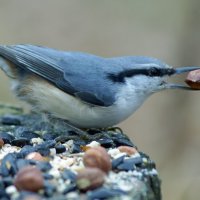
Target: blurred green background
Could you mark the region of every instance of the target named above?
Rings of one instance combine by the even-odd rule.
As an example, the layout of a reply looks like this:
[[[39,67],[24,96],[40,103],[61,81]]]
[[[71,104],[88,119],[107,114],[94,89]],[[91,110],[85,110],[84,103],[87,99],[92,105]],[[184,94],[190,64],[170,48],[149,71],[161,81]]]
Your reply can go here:
[[[141,55],[152,56],[160,59],[173,66],[196,65],[200,65],[200,0],[177,0],[159,1],[153,0],[149,1],[143,0],[64,0],[17,0],[0,0],[0,44],[32,43],[65,50],[83,51],[92,53],[103,56]],[[174,91],[165,91],[154,95],[131,117],[120,125],[138,146],[140,150],[144,151],[150,155],[152,159],[156,161],[158,170],[162,179],[163,199],[167,199],[184,200],[188,199],[193,200],[199,199],[200,179],[200,125],[199,121],[200,105],[200,92]],[[0,71],[0,102],[20,103],[14,98],[9,89],[9,83],[8,78]],[[183,81],[185,77],[180,77],[179,81]]]

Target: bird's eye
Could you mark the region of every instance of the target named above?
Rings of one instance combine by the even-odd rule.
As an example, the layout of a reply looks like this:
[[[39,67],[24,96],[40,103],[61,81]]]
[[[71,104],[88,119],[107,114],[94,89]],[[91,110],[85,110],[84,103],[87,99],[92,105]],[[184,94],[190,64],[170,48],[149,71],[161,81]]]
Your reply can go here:
[[[160,70],[159,69],[155,67],[151,67],[149,70],[149,76],[160,76]]]

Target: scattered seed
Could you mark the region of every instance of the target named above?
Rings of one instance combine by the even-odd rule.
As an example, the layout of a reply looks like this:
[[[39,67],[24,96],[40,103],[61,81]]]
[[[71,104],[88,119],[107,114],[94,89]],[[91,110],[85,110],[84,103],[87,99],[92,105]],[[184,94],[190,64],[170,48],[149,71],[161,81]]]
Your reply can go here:
[[[99,187],[103,185],[105,178],[105,174],[101,169],[97,168],[90,168],[88,167],[83,170],[80,171],[77,176],[77,182],[76,180],[77,186],[81,191],[85,191],[94,189]]]
[[[85,155],[83,157],[83,162],[86,167],[96,167],[102,170],[107,173],[111,170],[112,166],[111,163],[110,158],[105,148],[98,146],[100,147],[96,147],[90,148],[90,149],[86,151]]]
[[[122,152],[126,153],[130,156],[136,153],[138,153],[138,150],[137,152],[136,148],[128,146],[119,146],[118,148],[120,152]]]
[[[37,168],[32,166],[28,166],[21,169],[20,169],[16,176],[14,183],[14,184],[18,190],[26,190],[34,192],[36,192],[43,188],[44,186],[44,182],[43,177],[41,171]]]

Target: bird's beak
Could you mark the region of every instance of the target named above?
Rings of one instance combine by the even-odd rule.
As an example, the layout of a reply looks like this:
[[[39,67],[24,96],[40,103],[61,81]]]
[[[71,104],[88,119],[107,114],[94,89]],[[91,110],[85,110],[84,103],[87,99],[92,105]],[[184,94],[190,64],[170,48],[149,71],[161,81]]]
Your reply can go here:
[[[195,70],[199,70],[200,68],[200,67],[194,67],[196,66],[192,67],[185,67],[175,68],[174,71],[175,69],[174,74],[176,75],[177,74],[181,74],[187,72],[194,71]]]
[[[200,70],[200,67],[194,67],[196,66],[192,67],[194,66],[190,67],[186,67],[174,68],[174,72],[170,75],[173,75],[171,76],[176,75],[192,71],[196,70]],[[181,84],[171,83],[167,83],[166,86],[167,89],[177,89],[192,90],[200,90],[198,89],[189,87],[185,85]]]

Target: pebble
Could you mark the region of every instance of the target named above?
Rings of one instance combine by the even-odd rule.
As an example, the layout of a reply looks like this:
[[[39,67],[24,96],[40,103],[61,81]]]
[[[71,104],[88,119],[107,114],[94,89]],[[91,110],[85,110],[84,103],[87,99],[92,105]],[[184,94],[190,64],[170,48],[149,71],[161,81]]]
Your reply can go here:
[[[43,178],[46,180],[51,180],[55,177],[54,176],[48,173],[43,173]]]
[[[5,186],[3,182],[3,177],[1,177],[0,186],[0,191],[2,188],[3,190]]]
[[[47,140],[49,141],[45,141],[41,144],[39,144],[45,148],[54,148],[56,144],[56,141],[54,140]]]
[[[13,146],[12,146],[9,144],[5,144],[0,150],[0,160],[4,159],[4,158],[8,153],[12,153],[19,152],[20,151],[19,147]]]
[[[6,187],[6,193],[10,195],[12,195],[12,194],[17,192],[17,190],[15,186],[13,185]]]
[[[55,148],[51,148],[50,151],[50,156],[55,156],[56,154],[56,149]]]
[[[0,189],[0,196],[2,200],[10,200],[10,195],[6,193],[7,192],[3,189],[4,190]]]
[[[120,152],[118,148],[112,148],[114,149],[110,149],[109,148],[108,153],[113,159],[116,155],[120,154]]]
[[[134,145],[133,144],[129,139],[125,138],[120,138],[114,137],[116,138],[112,138],[114,142],[117,147],[120,146],[125,146],[123,145],[133,147]]]
[[[112,139],[108,138],[102,138],[98,140],[98,141],[102,147],[109,148],[114,147],[114,143]]]
[[[8,116],[3,116],[1,120],[1,123],[4,125],[21,125],[21,121],[19,117],[16,115],[6,115]]]
[[[50,169],[48,173],[54,177],[55,179],[59,179],[61,175],[60,175],[60,171],[57,168],[55,168],[55,165],[54,168]],[[57,166],[56,167],[57,167]]]
[[[37,194],[33,192],[27,191],[21,191],[19,197],[18,196],[17,200],[42,200],[41,196],[40,196]]]
[[[68,185],[63,191],[62,193],[65,194],[72,192],[78,189],[77,188],[77,187],[75,183]]]
[[[31,131],[25,130],[24,131],[24,127],[20,127],[16,129],[14,133],[14,136],[17,138],[22,138],[20,137],[25,138],[29,140],[30,140],[34,138],[39,138],[40,136],[40,135]]]
[[[52,184],[48,181],[45,181],[44,188],[44,194],[46,197],[50,197],[53,196],[53,195],[56,191],[56,186]]]
[[[11,144],[15,146],[22,147],[26,145],[29,145],[30,143],[29,139],[25,138],[21,138],[23,137],[12,140]]]
[[[4,144],[4,142],[2,138],[0,138],[0,148],[2,148]]]
[[[64,179],[59,179],[57,183],[57,190],[58,192],[63,194],[64,190],[65,190],[67,185],[68,185],[68,182],[63,180]]]
[[[101,169],[97,168],[90,168],[88,167],[82,170],[78,173],[76,182],[77,186],[78,187],[80,191],[86,191],[98,188],[98,187],[102,186],[105,180],[105,175],[106,175]]]
[[[8,153],[3,159],[1,162],[0,169],[0,175],[2,175],[4,177],[10,176],[8,175],[14,176],[18,170],[17,167],[16,163],[17,159],[17,153]]]
[[[142,158],[140,157],[135,157],[137,158],[133,158],[125,159],[123,161],[123,163],[122,163],[116,167],[118,168],[116,169],[128,171],[130,170],[133,170],[137,167],[135,166],[142,163]]]
[[[55,145],[56,153],[60,154],[58,153],[62,153],[66,151],[66,147],[64,145],[60,144],[57,144]]]
[[[121,195],[126,195],[127,193],[122,190],[118,189],[114,189],[102,187],[100,188],[99,188],[93,191],[91,191],[87,193],[88,199],[88,200],[101,199],[107,199],[113,197],[119,197]]]
[[[50,140],[54,140],[57,136],[58,138],[58,135],[51,133],[46,133],[42,135],[43,140],[47,141]]]
[[[77,174],[76,174],[70,170],[69,169],[66,169],[62,172],[62,176],[64,180],[71,180],[69,181],[74,182],[76,180],[77,176]]]
[[[85,152],[92,147],[85,145],[87,146],[81,146],[81,150],[84,152]]]
[[[42,144],[44,143],[37,145],[34,146],[34,151],[39,152],[42,156],[46,157],[50,155],[50,151],[49,147],[47,147],[44,145]]]
[[[73,153],[71,154],[76,153],[77,153],[81,152],[81,148],[78,144],[74,144],[71,150],[70,149],[70,153]]]
[[[85,146],[85,142],[83,142],[79,140],[80,141],[73,141],[73,143],[72,147],[69,151],[71,152],[69,153],[78,153],[82,151],[81,148],[81,146]]]
[[[117,148],[121,151],[119,152],[123,152],[126,153],[130,156],[139,152],[136,150],[136,148],[128,146],[120,146]]]
[[[0,132],[0,137],[4,142],[6,145],[7,143],[9,144],[12,143],[10,142],[16,138],[12,135],[8,133],[4,132]]]
[[[42,199],[39,195],[33,194],[31,194],[26,196],[22,199],[20,196],[19,200],[42,200]]]
[[[30,165],[31,165],[30,161],[25,159],[19,158],[21,159],[17,159],[16,164],[18,170],[19,170],[24,167]],[[35,164],[34,162],[33,164]]]
[[[54,157],[54,158],[50,163],[55,166],[56,166],[56,168],[60,170],[64,170],[64,169],[69,167],[74,164],[75,160],[75,158],[72,158],[68,157],[65,159],[63,159],[57,156]]]
[[[44,162],[37,162],[36,164],[37,168],[41,170],[42,172],[46,172],[50,170],[52,167],[50,163],[46,161],[42,161]]]
[[[36,148],[30,145],[26,145],[22,147],[20,151],[21,156],[24,157],[25,157],[32,152],[35,152],[36,149],[34,149]]]
[[[87,150],[83,157],[83,162],[86,167],[96,167],[102,170],[107,173],[111,170],[112,166],[111,164],[110,157],[105,149],[105,148],[98,146],[99,147],[94,147]]]
[[[74,171],[78,171],[76,172],[80,171],[85,168],[83,162],[79,162],[81,163],[73,165],[69,168],[72,169]]]
[[[127,156],[124,155],[122,156],[121,156],[117,158],[112,160],[112,169],[114,169],[118,167],[122,162],[123,164],[124,158]]]
[[[65,198],[61,200],[67,200],[65,199],[70,200],[76,200],[80,199],[80,197],[78,193],[76,192],[69,192],[65,197]]]
[[[29,153],[26,157],[26,159],[29,159],[39,161],[44,161],[47,159],[40,154],[41,153],[36,152],[33,152]]]
[[[96,147],[100,146],[100,143],[95,141],[93,141],[91,142],[85,146],[92,147]]]
[[[34,145],[41,144],[45,141],[41,138],[39,137],[35,138],[32,138],[30,142],[30,143]]]
[[[9,176],[2,178],[1,180],[4,186],[5,187],[9,187],[7,186],[13,185],[13,177]]]
[[[16,176],[15,181],[14,179],[14,184],[18,190],[26,190],[34,192],[36,192],[43,188],[44,186],[44,180],[41,171],[37,168],[32,166],[28,166],[26,167],[22,167],[24,168],[20,169]]]

